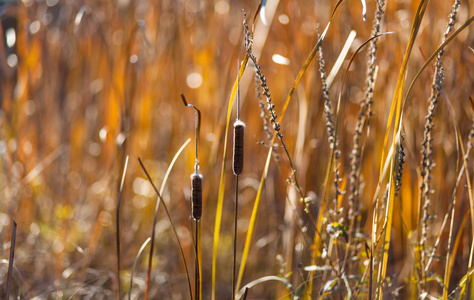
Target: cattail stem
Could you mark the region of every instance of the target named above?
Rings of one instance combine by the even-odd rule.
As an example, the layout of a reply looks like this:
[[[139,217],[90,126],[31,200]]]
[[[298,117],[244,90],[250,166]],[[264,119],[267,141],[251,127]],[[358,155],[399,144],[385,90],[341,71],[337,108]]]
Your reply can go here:
[[[191,176],[192,195],[191,198],[191,212],[192,216],[195,221],[195,258],[195,299],[199,300],[201,297],[201,286],[200,249],[200,221],[202,214],[202,184],[203,176],[199,172],[199,163],[198,156],[201,121],[201,113],[199,109],[192,104],[188,104],[183,94],[180,95],[185,106],[192,107],[196,110],[195,125],[195,159],[194,172]]]
[[[244,160],[244,142],[245,124],[240,119],[240,78],[238,75],[237,113],[237,119],[234,125],[234,137],[233,160],[233,172],[236,178],[235,191],[235,198],[234,221],[234,229],[233,252],[233,265],[232,288],[232,300],[235,299],[236,291],[236,260],[237,238],[238,207],[238,189],[239,175],[241,175],[243,170]]]
[[[236,291],[236,261],[237,236],[237,230],[238,210],[238,192],[239,174],[234,177],[236,178],[235,191],[235,199],[234,220],[234,230],[233,251],[233,268],[232,287],[232,299],[235,299]]]
[[[200,256],[200,222],[199,220],[195,220],[195,298],[196,300],[200,300],[201,299],[200,294],[201,296],[201,285]]]

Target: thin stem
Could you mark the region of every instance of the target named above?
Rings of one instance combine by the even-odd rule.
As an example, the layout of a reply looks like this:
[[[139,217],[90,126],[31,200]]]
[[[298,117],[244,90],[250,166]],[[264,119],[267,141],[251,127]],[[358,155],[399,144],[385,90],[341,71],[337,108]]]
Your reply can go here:
[[[8,268],[7,282],[6,289],[6,299],[9,299],[10,295],[10,291],[12,278],[13,274],[13,269],[14,253],[16,241],[16,236],[17,224],[14,217],[13,219],[12,237],[11,239],[10,252]]]
[[[195,299],[198,300],[200,299],[200,278],[199,257],[199,220],[195,220],[196,225],[195,228]]]
[[[120,291],[121,287],[120,280],[120,224],[119,219],[120,221],[120,206],[122,195],[125,176],[127,169],[129,156],[126,157],[126,158],[122,176],[120,185],[119,190],[116,213],[116,236],[117,258],[117,299],[120,299]]]
[[[184,95],[182,93],[181,96],[185,106],[189,107],[193,107],[196,111],[195,135],[195,173],[198,174],[198,166],[199,162],[198,157],[198,148],[200,136],[201,120],[201,113],[199,109],[194,105],[187,102]]]
[[[234,300],[236,291],[235,292],[236,285],[235,287],[236,281],[236,258],[237,238],[237,230],[238,210],[238,192],[239,174],[234,177],[236,178],[235,193],[235,199],[234,220],[234,231],[233,252],[233,267],[232,288],[232,300],[233,298]]]
[[[240,76],[237,76],[238,81],[237,98],[237,119],[240,120]],[[237,66],[237,72],[239,72],[240,68],[240,62],[238,59]]]

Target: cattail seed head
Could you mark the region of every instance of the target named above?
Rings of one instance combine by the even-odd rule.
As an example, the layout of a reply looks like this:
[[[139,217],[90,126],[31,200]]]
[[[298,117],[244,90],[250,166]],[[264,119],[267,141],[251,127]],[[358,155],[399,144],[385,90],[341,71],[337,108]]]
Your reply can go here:
[[[197,173],[193,173],[191,176],[192,190],[192,215],[195,220],[200,220],[202,213],[202,180],[203,178],[201,174]]]
[[[244,137],[245,125],[242,121],[238,120],[234,123],[234,142],[233,165],[233,171],[235,175],[239,175],[241,174],[243,170],[244,156]]]

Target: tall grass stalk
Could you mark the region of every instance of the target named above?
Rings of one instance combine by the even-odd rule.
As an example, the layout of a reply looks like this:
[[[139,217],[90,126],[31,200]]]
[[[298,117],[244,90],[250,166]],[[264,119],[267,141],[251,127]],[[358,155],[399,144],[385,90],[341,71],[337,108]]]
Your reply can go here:
[[[120,206],[122,195],[124,183],[128,165],[129,156],[126,156],[125,164],[124,164],[122,176],[120,183],[118,197],[116,212],[116,237],[117,259],[117,299],[121,298],[120,297],[121,284],[120,279],[120,256],[121,258],[120,251]]]
[[[378,38],[374,38],[369,45],[367,61],[366,82],[364,97],[360,105],[360,109],[353,139],[353,147],[351,153],[351,168],[349,176],[350,180],[349,193],[349,207],[348,216],[350,232],[349,236],[348,251],[351,246],[351,242],[353,241],[358,230],[355,221],[359,210],[358,206],[360,171],[360,166],[362,155],[362,150],[364,147],[365,141],[361,144],[362,135],[365,127],[368,135],[369,129],[370,118],[372,114],[373,95],[374,91],[376,75],[376,69],[377,47]],[[373,37],[377,36],[381,32],[382,18],[384,14],[385,0],[378,0],[376,3],[376,9],[373,23],[372,32]],[[350,255],[347,253],[346,256]]]
[[[236,291],[235,289],[236,279],[236,264],[237,242],[237,237],[238,211],[239,189],[239,176],[243,173],[244,159],[244,142],[245,124],[240,120],[241,114],[240,109],[240,83],[239,76],[237,76],[238,80],[237,107],[237,118],[234,124],[233,166],[233,172],[235,176],[235,196],[234,219],[234,227],[233,250],[233,264],[232,287],[232,299],[234,299]]]
[[[191,200],[192,208],[192,216],[195,222],[195,299],[197,300],[201,299],[201,286],[202,282],[201,278],[200,263],[201,250],[200,248],[201,234],[200,221],[202,214],[202,189],[203,177],[199,170],[199,162],[198,155],[201,125],[201,112],[196,106],[187,102],[183,94],[180,95],[185,106],[194,108],[196,112],[195,121],[195,159],[194,172],[191,176],[192,192]]]
[[[432,170],[434,163],[432,157],[433,150],[432,149],[432,134],[434,126],[434,117],[438,102],[438,99],[441,93],[444,74],[441,59],[445,50],[441,50],[438,54],[436,60],[431,91],[431,95],[428,101],[429,105],[428,112],[425,118],[426,122],[424,126],[424,139],[422,143],[422,153],[421,172],[422,182],[420,186],[420,202],[423,208],[420,221],[422,225],[419,243],[421,248],[421,263],[420,268],[421,266],[422,291],[426,290],[426,278],[425,271],[427,255],[426,243],[428,236],[428,225],[430,218],[429,208],[431,203],[431,199],[430,195],[433,191],[431,185]],[[459,6],[460,6],[460,1],[456,0],[453,5],[448,24],[442,39],[442,42],[446,41],[453,28]]]
[[[230,124],[231,113],[234,99],[237,93],[239,82],[243,74],[247,64],[249,58],[247,54],[246,54],[240,66],[239,74],[234,82],[233,88],[231,94],[228,106],[227,113],[224,137],[223,155],[223,159],[219,184],[218,201],[217,199],[216,215],[214,229],[213,244],[212,267],[212,282],[211,299],[214,300],[216,296],[216,276],[217,254],[222,217],[224,194],[225,184],[225,180],[227,157],[227,139],[228,131]]]

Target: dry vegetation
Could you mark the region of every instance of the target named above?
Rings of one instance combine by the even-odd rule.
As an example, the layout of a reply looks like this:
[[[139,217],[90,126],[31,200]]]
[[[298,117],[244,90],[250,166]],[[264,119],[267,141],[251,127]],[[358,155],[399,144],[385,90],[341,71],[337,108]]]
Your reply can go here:
[[[132,269],[137,253],[152,232],[157,197],[138,161],[140,157],[158,189],[178,149],[191,138],[172,169],[161,194],[175,226],[174,232],[162,204],[157,215],[149,292],[146,293],[150,243],[146,245],[133,273],[133,299],[190,299],[188,281],[175,234],[179,237],[190,274],[193,299],[198,299],[194,292],[195,222],[191,217],[191,175],[195,170],[194,135],[194,110],[184,107],[180,94],[202,111],[198,167],[203,176],[202,217],[199,221],[202,299],[232,299],[232,282],[235,181],[232,169],[232,125],[236,117],[237,61],[249,62],[240,69],[241,120],[246,123],[244,168],[238,180],[237,261],[237,290],[256,280],[263,281],[249,289],[246,299],[393,298],[472,298],[474,201],[473,185],[474,53],[474,28],[469,25],[452,39],[441,56],[429,59],[442,43],[474,15],[473,2],[462,0],[452,28],[444,38],[454,1],[395,0],[367,1],[367,21],[362,18],[363,1],[309,0],[287,1],[268,0],[265,9],[268,26],[253,17],[260,1],[212,0],[111,1],[24,0],[0,2],[2,29],[0,48],[0,257],[0,292],[24,299],[111,299],[128,297]],[[116,222],[120,224],[120,271],[117,277]],[[126,157],[129,156],[117,219],[117,204]],[[331,72],[348,39],[348,47],[341,66]],[[427,59],[429,63],[407,94],[410,84]],[[248,32],[244,33],[242,8],[248,13]],[[10,252],[14,248],[13,272],[8,272]],[[321,44],[317,42],[335,12]],[[357,49],[374,35],[387,33]],[[14,218],[19,226],[12,237]]]

